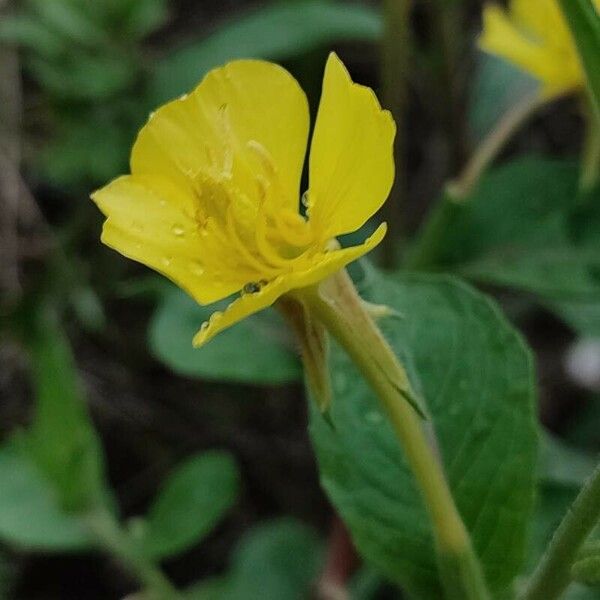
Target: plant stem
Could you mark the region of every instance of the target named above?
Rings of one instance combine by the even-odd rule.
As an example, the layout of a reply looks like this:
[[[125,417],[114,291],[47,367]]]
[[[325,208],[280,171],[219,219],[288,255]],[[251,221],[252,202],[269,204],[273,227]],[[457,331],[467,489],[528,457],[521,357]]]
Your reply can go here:
[[[584,485],[556,531],[545,553],[537,567],[521,600],[551,600],[558,598],[571,581],[570,570],[579,549],[600,518],[600,464]]]
[[[600,125],[592,107],[588,106],[586,109],[586,134],[582,157],[580,184],[581,191],[585,193],[591,190],[598,182],[600,178]]]
[[[300,298],[347,352],[375,392],[389,418],[416,480],[432,522],[441,577],[449,599],[482,600],[489,598],[481,568],[472,548],[470,538],[456,507],[440,463],[431,446],[423,428],[421,419],[406,398],[411,392],[407,374],[366,309],[347,273],[343,270],[318,288],[303,290]]]
[[[181,597],[178,592],[157,566],[149,560],[137,549],[127,533],[123,531],[116,519],[105,509],[100,508],[89,513],[86,520],[87,525],[101,547],[110,555],[114,556],[128,571],[132,572],[143,585],[148,595],[149,600],[175,600]]]
[[[407,85],[411,54],[411,37],[410,14],[412,6],[412,0],[384,0],[384,37],[382,49],[382,84],[384,105],[391,111],[398,128],[394,144],[395,164],[395,180],[390,196],[382,209],[382,217],[388,224],[389,231],[382,244],[383,254],[383,267],[392,268],[396,266],[398,254],[398,245],[402,230],[402,219],[401,206],[404,201],[406,184],[404,162],[405,150],[403,126],[407,101]]]
[[[466,199],[471,193],[485,170],[499,153],[514,134],[524,123],[543,103],[543,98],[537,92],[524,98],[503,115],[496,125],[480,144],[458,178],[448,185],[448,191],[457,200]]]
[[[407,254],[404,266],[410,269],[427,269],[436,266],[444,233],[451,227],[456,216],[461,212],[483,173],[516,131],[539,107],[542,101],[539,95],[535,94],[525,98],[508,111],[478,147],[458,178],[448,183],[441,197],[431,210]]]

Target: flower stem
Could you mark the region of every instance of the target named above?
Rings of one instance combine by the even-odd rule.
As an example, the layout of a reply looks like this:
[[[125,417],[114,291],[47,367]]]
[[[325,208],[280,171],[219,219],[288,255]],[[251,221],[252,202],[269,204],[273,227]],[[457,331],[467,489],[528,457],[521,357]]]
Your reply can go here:
[[[598,182],[600,178],[600,125],[592,107],[588,106],[586,110],[586,136],[583,150],[581,171],[580,184],[581,191],[585,193],[591,190]]]
[[[534,573],[527,588],[521,598],[523,600],[551,600],[558,598],[571,581],[570,570],[579,549],[600,518],[600,464],[595,471],[584,485],[556,531],[546,551]]]
[[[87,526],[96,539],[100,547],[104,549],[108,554],[115,557],[126,569],[134,574],[144,587],[148,600],[176,600],[181,597],[178,592],[157,566],[150,561],[136,548],[135,544],[121,527],[115,518],[107,511],[101,508],[88,513],[86,520]]]
[[[448,599],[485,600],[489,597],[479,562],[473,551],[469,535],[456,507],[440,463],[431,446],[423,428],[421,418],[405,397],[410,393],[410,384],[405,371],[374,321],[365,309],[364,305],[346,272],[342,271],[318,288],[303,290],[301,298],[315,317],[319,319],[347,352],[375,392],[389,418],[411,468],[431,519],[441,577]]]
[[[388,223],[389,231],[382,244],[383,255],[382,259],[384,267],[391,268],[397,267],[398,246],[402,231],[402,218],[401,207],[405,199],[405,148],[403,126],[406,111],[408,74],[412,49],[410,15],[413,0],[384,0],[383,6],[384,22],[384,37],[382,47],[382,69],[381,73],[384,105],[391,111],[398,128],[394,144],[395,166],[395,181],[389,198],[382,208],[382,218]]]
[[[537,92],[525,97],[511,108],[498,122],[491,132],[486,136],[478,147],[458,178],[448,185],[448,192],[457,200],[464,200],[470,195],[483,173],[516,132],[543,103],[543,99]]]
[[[439,201],[434,205],[407,254],[405,261],[405,268],[418,270],[432,268],[436,265],[445,232],[451,227],[454,220],[464,207],[483,173],[516,131],[539,107],[543,101],[538,94],[534,94],[526,97],[505,114],[495,127],[481,143],[457,179],[448,183]]]

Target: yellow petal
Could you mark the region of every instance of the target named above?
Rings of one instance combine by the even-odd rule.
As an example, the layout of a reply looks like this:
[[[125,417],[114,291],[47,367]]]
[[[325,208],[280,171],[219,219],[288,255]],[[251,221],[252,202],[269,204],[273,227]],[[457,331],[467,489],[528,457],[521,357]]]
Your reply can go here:
[[[323,230],[325,237],[332,237],[357,230],[379,209],[389,194],[394,177],[393,142],[395,134],[395,124],[390,113],[382,109],[374,93],[370,88],[353,83],[344,65],[335,54],[331,52],[326,66],[321,99],[310,152],[309,167],[310,185],[308,197],[309,216],[312,222]]]
[[[244,294],[232,302],[224,312],[217,312],[212,315],[208,322],[204,324],[193,340],[193,345],[199,348],[220,332],[241,320],[273,304],[280,296],[293,290],[313,285],[326,278],[361,256],[368,252],[381,242],[386,232],[386,224],[382,223],[377,229],[362,245],[333,251],[323,254],[316,258],[313,266],[305,271],[293,272],[282,275],[260,288],[257,292]]]
[[[484,51],[497,55],[514,64],[540,81],[542,85],[542,94],[547,98],[552,98],[577,88],[582,82],[580,69],[573,49],[567,52],[547,43],[545,39],[536,39],[535,30],[529,35],[513,23],[504,11],[498,7],[490,5],[484,9],[483,18],[483,32],[479,40],[479,45]],[[532,17],[524,9],[520,9],[521,13],[519,17],[521,20]],[[557,32],[550,30],[545,33],[551,35]]]
[[[131,167],[133,174],[161,174],[182,185],[202,172],[217,180],[222,179],[230,181],[233,186],[257,201],[270,192],[284,206],[297,209],[300,179],[306,148],[309,125],[309,117],[306,97],[296,81],[286,70],[275,64],[254,60],[240,60],[211,71],[193,92],[163,106],[154,113],[140,132],[132,152]]]
[[[210,303],[226,297],[240,289],[244,282],[233,279],[226,273],[222,275],[208,269],[202,260],[206,252],[206,241],[201,234],[191,211],[194,199],[164,178],[138,175],[121,177],[93,194],[92,198],[107,217],[103,228],[102,241],[125,256],[142,263],[163,274],[185,290],[200,303]]]

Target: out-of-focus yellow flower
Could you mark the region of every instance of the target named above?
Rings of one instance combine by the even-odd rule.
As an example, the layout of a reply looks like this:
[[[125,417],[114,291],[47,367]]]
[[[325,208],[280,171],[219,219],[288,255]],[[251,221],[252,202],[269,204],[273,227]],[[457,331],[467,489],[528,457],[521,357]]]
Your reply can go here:
[[[378,210],[388,196],[394,177],[393,148],[395,125],[389,111],[382,110],[373,90],[353,83],[340,58],[331,53],[325,69],[322,95],[311,145],[309,164],[309,188],[303,197],[307,218],[301,214],[299,189],[309,132],[309,112],[305,95],[291,74],[275,64],[254,60],[238,60],[210,72],[193,92],[158,109],[140,132],[132,150],[130,175],[122,176],[91,196],[106,217],[102,235],[103,242],[130,258],[143,263],[170,278],[203,305],[240,293],[224,312],[215,312],[194,338],[194,345],[201,346],[221,330],[270,305],[287,292],[314,285],[372,249],[384,238],[386,227],[384,223],[360,246],[342,249],[331,243],[336,236],[356,231]]]
[[[511,0],[508,13],[499,7],[491,5],[486,7],[483,14],[483,32],[479,42],[480,47],[486,51],[504,58],[530,74],[542,83],[542,93],[545,98],[549,99],[575,91],[584,86],[584,75],[573,39],[556,0]],[[600,0],[594,0],[597,11],[600,11]]]

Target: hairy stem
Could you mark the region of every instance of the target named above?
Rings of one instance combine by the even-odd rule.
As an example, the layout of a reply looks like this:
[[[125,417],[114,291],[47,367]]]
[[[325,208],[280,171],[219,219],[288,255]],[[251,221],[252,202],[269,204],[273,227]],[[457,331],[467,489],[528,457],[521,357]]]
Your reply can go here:
[[[559,597],[571,581],[570,569],[582,544],[600,519],[600,464],[585,484],[569,509],[555,533],[546,551],[534,573],[527,588],[520,600],[553,600]]]
[[[382,216],[388,223],[389,232],[382,244],[383,254],[383,265],[388,268],[396,267],[398,253],[398,244],[402,230],[402,219],[401,206],[404,201],[406,183],[404,163],[405,146],[403,136],[403,128],[407,99],[407,86],[411,52],[411,37],[410,14],[412,6],[412,0],[384,0],[384,36],[382,54],[382,76],[383,100],[386,107],[391,111],[398,128],[394,146],[396,177],[389,199],[382,208]]]
[[[114,517],[104,509],[90,512],[86,520],[88,527],[100,546],[110,555],[115,557],[122,566],[134,575],[143,586],[149,600],[177,600],[180,596],[176,589],[156,565],[145,557],[136,547],[126,532],[124,532]]]
[[[347,352],[375,392],[392,425],[416,480],[432,523],[441,577],[448,599],[484,600],[489,598],[479,562],[473,551],[469,535],[455,505],[441,465],[424,430],[422,419],[407,399],[412,393],[407,374],[374,321],[365,309],[363,304],[346,272],[342,271],[320,287],[302,291],[301,299]]]
[[[513,106],[500,120],[478,147],[458,178],[449,184],[448,190],[458,201],[467,198],[471,193],[483,173],[511,138],[541,105],[544,100],[536,93],[524,98]]]

